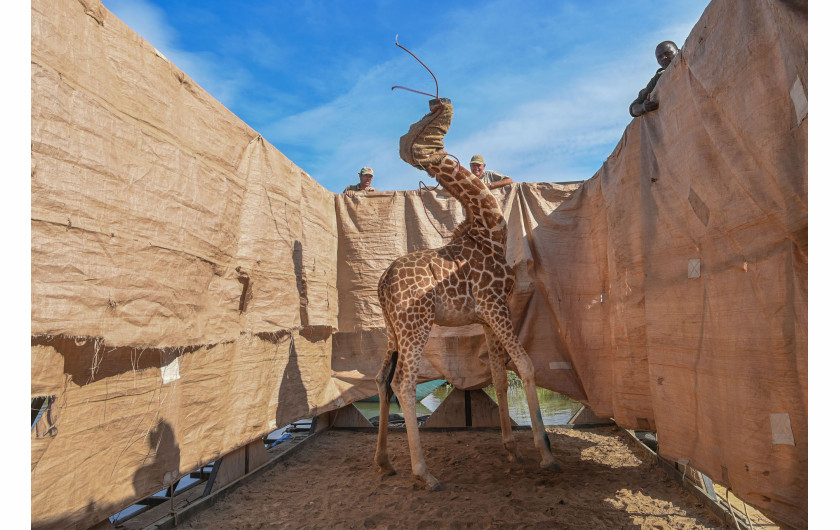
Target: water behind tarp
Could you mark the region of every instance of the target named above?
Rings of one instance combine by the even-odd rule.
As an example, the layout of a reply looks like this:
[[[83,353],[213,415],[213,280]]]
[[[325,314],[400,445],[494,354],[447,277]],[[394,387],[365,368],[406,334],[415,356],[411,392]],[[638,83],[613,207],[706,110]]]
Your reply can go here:
[[[582,405],[580,403],[561,394],[542,388],[537,388],[541,412],[545,425],[561,425],[566,424]],[[513,385],[508,388],[508,400],[510,416],[518,425],[531,425],[530,417],[524,387],[519,385]],[[450,385],[444,385],[437,388],[425,398],[416,404],[416,415],[422,415],[430,414],[439,406],[454,387]],[[379,403],[355,402],[354,404],[363,414],[368,419],[379,416]],[[490,385],[483,390],[497,403],[494,386]],[[402,414],[402,410],[399,404],[391,403],[390,414]]]

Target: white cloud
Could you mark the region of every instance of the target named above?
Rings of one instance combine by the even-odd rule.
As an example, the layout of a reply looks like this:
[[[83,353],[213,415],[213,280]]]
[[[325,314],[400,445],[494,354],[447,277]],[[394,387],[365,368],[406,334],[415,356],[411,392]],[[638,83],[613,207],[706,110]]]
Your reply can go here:
[[[164,55],[173,64],[198,83],[202,88],[229,108],[234,108],[243,89],[250,80],[250,73],[243,68],[229,65],[222,68],[220,57],[214,53],[198,53],[186,51],[178,45],[178,32],[167,21],[167,16],[165,10],[145,0],[104,0],[102,4]]]
[[[157,6],[143,0],[103,0],[103,5],[142,37],[165,54],[164,50],[173,48],[177,33],[175,29],[166,22],[166,14],[164,10]]]
[[[580,180],[589,178],[613,150],[630,118],[626,108],[656,69],[652,48],[661,40],[672,39],[681,45],[700,13],[643,32],[616,26],[615,12],[625,8],[619,2],[595,9],[568,2],[548,5],[539,16],[510,0],[500,0],[471,11],[444,8],[439,17],[457,24],[405,22],[399,40],[433,69],[440,82],[441,96],[452,98],[456,115],[446,141],[447,149],[463,159],[477,152],[488,158],[490,168],[505,172],[519,180]],[[427,111],[427,97],[389,89],[396,84],[434,93],[434,81],[419,63],[395,46],[376,65],[344,55],[334,65],[321,56],[317,76],[299,69],[293,73],[298,84],[331,99],[291,115],[286,109],[299,107],[310,97],[278,87],[267,87],[237,63],[221,61],[228,49],[199,54],[179,48],[177,36],[160,8],[145,1],[105,0],[108,8],[130,9],[119,14],[188,75],[229,108],[244,111],[258,123],[248,123],[329,190],[338,191],[357,180],[358,168],[368,165],[376,170],[374,184],[379,190],[416,188],[418,178],[431,179],[398,159],[398,138]],[[257,29],[229,38],[225,46],[236,51],[260,52],[256,62],[280,71],[288,53]],[[296,9],[317,20],[324,20],[318,3],[301,3]],[[336,81],[349,83],[345,91],[335,95]],[[245,98],[254,92],[257,84],[260,98]],[[600,26],[602,21],[611,17],[609,29]]]
[[[591,177],[613,150],[631,119],[628,110],[629,104],[657,68],[653,55],[655,44],[668,38],[682,43],[697,20],[691,20],[657,28],[622,47],[605,51],[586,41],[566,55],[558,55],[553,64],[531,67],[524,61],[510,61],[506,53],[497,51],[492,42],[483,42],[471,45],[470,49],[485,51],[480,58],[465,56],[463,48],[447,55],[447,45],[458,39],[456,34],[432,36],[422,50],[434,49],[443,54],[433,64],[454,65],[438,76],[446,81],[443,95],[452,95],[455,106],[455,117],[447,141],[447,149],[463,160],[476,153],[484,154],[489,161],[488,167],[507,173],[521,181],[541,181],[585,180]],[[383,165],[377,175],[379,189],[402,189],[415,187],[415,172],[396,157],[397,135],[388,143],[389,152],[378,154],[372,159]],[[399,135],[426,110],[422,109],[405,122]],[[547,24],[558,20],[542,20],[544,32],[561,31]],[[322,165],[331,168],[339,167],[341,162],[334,159]],[[533,45],[515,52],[530,53]],[[328,175],[324,184],[333,189]],[[471,80],[463,72],[474,73]],[[516,22],[508,19],[510,25],[516,28]]]
[[[651,52],[642,54],[634,47],[590,67],[559,65],[538,72],[512,64],[495,67],[498,59],[484,55],[479,66],[477,57],[465,57],[462,49],[447,55],[445,43],[455,37],[435,35],[415,53],[427,61],[442,81],[441,96],[452,96],[456,114],[446,142],[447,149],[463,161],[476,152],[493,161],[488,166],[510,174],[517,180],[583,180],[591,177],[615,146],[630,118],[626,108],[656,68]],[[427,111],[426,97],[406,92],[390,93],[381,91],[388,83],[408,78],[407,86],[434,91],[434,81],[408,54],[402,54],[360,76],[359,82],[333,101],[279,121],[264,129],[265,136],[277,140],[277,147],[334,192],[355,181],[357,168],[368,164],[376,170],[374,185],[379,189],[412,189],[419,178],[432,179],[401,161],[398,156],[398,138]],[[312,159],[289,154],[299,148],[318,152]],[[598,161],[583,168],[578,160],[584,154]]]

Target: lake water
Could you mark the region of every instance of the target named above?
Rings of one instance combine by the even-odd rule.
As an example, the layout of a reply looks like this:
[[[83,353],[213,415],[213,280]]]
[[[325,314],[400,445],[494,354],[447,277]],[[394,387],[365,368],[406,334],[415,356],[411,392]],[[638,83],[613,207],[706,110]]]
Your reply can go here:
[[[578,402],[560,394],[543,388],[537,388],[541,413],[545,425],[565,425],[582,405]],[[531,425],[530,417],[524,387],[520,385],[513,385],[508,388],[508,404],[511,418],[519,425]],[[454,388],[449,385],[442,385],[415,405],[417,415],[431,414]],[[362,413],[368,419],[379,415],[379,403],[373,402],[355,402],[354,404]],[[494,388],[492,384],[483,390],[496,402],[498,402]],[[400,406],[391,402],[390,413],[402,413]]]

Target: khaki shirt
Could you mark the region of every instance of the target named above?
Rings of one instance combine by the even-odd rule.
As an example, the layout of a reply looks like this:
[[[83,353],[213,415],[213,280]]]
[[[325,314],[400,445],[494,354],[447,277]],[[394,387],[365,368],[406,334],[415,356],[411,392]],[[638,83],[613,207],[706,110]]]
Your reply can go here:
[[[486,170],[482,172],[480,179],[484,182],[489,185],[491,183],[500,181],[510,177],[494,171]]]
[[[351,185],[346,187],[344,191],[344,192],[353,191],[377,191],[371,186],[366,187],[368,188],[362,189],[361,188],[361,184],[359,183],[360,184]]]

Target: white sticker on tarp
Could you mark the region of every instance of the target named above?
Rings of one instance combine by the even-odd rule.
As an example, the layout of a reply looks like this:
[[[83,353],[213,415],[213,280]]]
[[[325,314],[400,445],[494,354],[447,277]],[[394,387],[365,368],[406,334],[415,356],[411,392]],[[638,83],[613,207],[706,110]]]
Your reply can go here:
[[[700,278],[700,267],[701,261],[698,257],[697,259],[688,259],[688,278]]]
[[[770,415],[770,420],[773,439],[773,444],[778,445],[782,444],[787,445],[795,445],[793,434],[788,413],[774,413]]]
[[[550,362],[549,364],[549,368],[553,370],[558,369],[572,369],[572,364],[568,362]]]
[[[790,91],[790,95],[793,102],[797,118],[797,124],[801,124],[802,120],[808,115],[808,103],[804,88],[799,77],[798,76]]]
[[[160,368],[162,376],[163,384],[167,384],[180,378],[179,367],[179,357],[175,357],[170,363]]]

